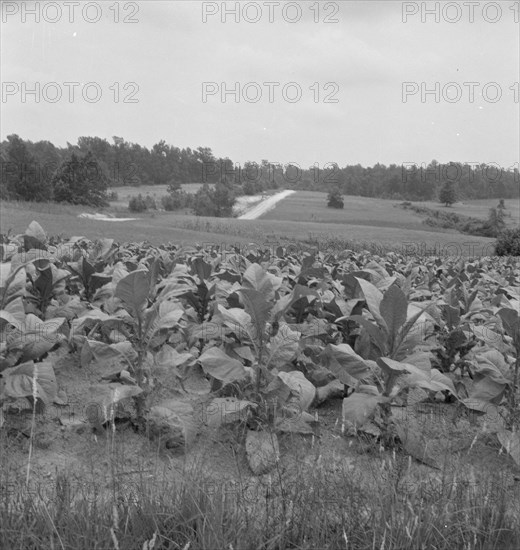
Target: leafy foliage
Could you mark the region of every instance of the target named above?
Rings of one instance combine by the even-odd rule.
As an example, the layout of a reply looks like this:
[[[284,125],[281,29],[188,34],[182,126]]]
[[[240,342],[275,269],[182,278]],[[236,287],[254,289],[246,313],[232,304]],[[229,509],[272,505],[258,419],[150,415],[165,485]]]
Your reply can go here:
[[[498,237],[495,244],[495,253],[499,256],[520,256],[520,228],[515,229],[509,229],[502,232]]]
[[[213,189],[209,187],[206,183],[198,190],[193,199],[193,211],[196,216],[228,217],[232,217],[232,210],[236,200],[230,187],[223,183],[217,183]]]
[[[118,416],[120,402],[133,402],[132,423],[151,437],[159,438],[166,449],[188,444],[195,435],[195,412],[189,401],[194,387],[204,398],[203,422],[212,427],[238,423],[243,427],[244,443],[253,471],[264,472],[277,465],[280,448],[278,438],[288,432],[317,436],[317,420],[309,411],[317,404],[334,397],[343,397],[342,423],[350,435],[368,434],[384,445],[400,444],[413,456],[425,461],[421,434],[407,434],[392,413],[392,405],[442,400],[450,407],[482,413],[493,409],[498,419],[491,431],[514,458],[515,431],[519,423],[520,287],[518,259],[493,257],[466,261],[456,258],[420,258],[390,253],[384,257],[346,251],[336,255],[320,252],[294,254],[280,247],[274,255],[260,249],[243,254],[198,247],[154,246],[143,243],[120,245],[107,238],[93,243],[79,236],[69,240],[49,239],[38,223],[32,221],[24,235],[2,236],[0,272],[0,408],[5,412],[14,400],[22,398],[37,406],[61,403],[52,357],[61,350],[76,356],[81,368],[92,369],[100,375],[84,397],[99,407],[90,425],[99,430]],[[168,399],[160,391],[167,379]]]
[[[128,207],[131,212],[140,213],[148,210],[148,205],[146,201],[143,197],[141,193],[136,196],[133,196],[129,201]]]

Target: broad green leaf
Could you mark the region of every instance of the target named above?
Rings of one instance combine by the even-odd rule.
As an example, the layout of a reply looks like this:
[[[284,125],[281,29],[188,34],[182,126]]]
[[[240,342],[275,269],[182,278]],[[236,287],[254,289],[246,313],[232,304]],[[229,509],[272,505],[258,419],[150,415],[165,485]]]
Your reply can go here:
[[[194,440],[197,433],[197,428],[193,406],[190,402],[182,399],[169,399],[158,404],[152,407],[146,418],[147,426],[150,438],[160,440],[160,443],[163,448],[170,449],[187,448]]]
[[[364,297],[370,312],[378,324],[382,327],[387,328],[386,324],[380,312],[380,307],[383,297],[383,293],[371,283],[361,278],[356,277],[356,279]]]
[[[469,396],[469,399],[479,401],[483,401],[499,405],[502,400],[508,384],[507,380],[503,379],[498,379],[487,376],[475,383]]]
[[[238,356],[254,364],[255,360],[255,359],[252,352],[250,347],[248,346],[241,346],[237,347],[234,347],[233,350]]]
[[[370,374],[370,368],[363,358],[358,355],[348,344],[344,344],[334,345],[329,343],[320,356],[319,359],[322,365],[329,369],[342,383],[351,386],[355,386],[359,380],[362,380]]]
[[[407,355],[404,359],[403,357],[403,362],[414,365],[422,370],[430,371],[431,367],[431,360],[433,356],[432,352],[426,351],[417,350],[413,354]]]
[[[480,374],[490,373],[491,375],[499,378],[507,376],[510,368],[504,359],[504,357],[501,353],[494,349],[488,350],[475,354],[475,358],[478,364]],[[485,367],[491,368],[491,371]]]
[[[407,320],[402,327],[398,337],[398,344],[393,351],[393,357],[397,358],[403,355],[409,355],[417,345],[423,344],[434,324],[434,320],[426,313],[432,307],[431,303],[421,307],[409,303],[408,309]]]
[[[0,399],[4,396],[15,399],[25,397],[33,397],[41,400],[48,405],[52,403],[57,395],[57,384],[52,364],[49,362],[34,363],[33,361],[29,361],[15,367],[9,368],[2,371],[3,389]]]
[[[11,270],[11,264],[10,262],[8,263],[0,263],[0,289],[4,288],[9,277]]]
[[[281,410],[290,400],[292,393],[291,388],[283,381],[281,377],[275,376],[269,383],[266,389],[261,393],[266,402],[273,404],[277,410]]]
[[[0,289],[0,306],[2,303],[4,308],[12,301],[18,298],[24,298],[26,295],[26,285],[27,275],[25,267],[21,267],[17,270],[11,272],[5,280],[3,280]]]
[[[94,247],[90,255],[90,260],[103,260],[110,252],[114,243],[114,239],[108,238],[103,238],[101,239],[97,239],[94,244]]]
[[[357,430],[366,424],[372,419],[381,400],[379,395],[372,395],[365,393],[354,392],[351,396],[343,399],[342,414],[342,426],[352,427]]]
[[[495,348],[502,352],[507,352],[507,347],[503,339],[502,335],[487,326],[481,325],[472,324],[469,331],[469,337],[473,334],[476,338],[484,343],[491,348]]]
[[[300,332],[292,331],[286,323],[280,323],[279,329],[276,335],[270,339],[268,350],[268,354],[265,365],[269,368],[278,368],[283,367],[289,364],[297,353],[300,336]]]
[[[243,274],[243,281],[244,287],[259,291],[265,298],[268,302],[274,298],[274,292],[281,286],[282,278],[277,277],[267,272],[258,264],[254,263],[249,266]]]
[[[205,424],[211,427],[217,428],[222,425],[240,421],[244,421],[248,419],[250,409],[257,406],[250,401],[242,400],[232,397],[226,398],[215,398],[203,406],[202,419]]]
[[[129,312],[138,318],[147,303],[147,298],[149,291],[149,277],[147,272],[143,270],[136,270],[123,277],[117,284],[115,291],[115,296],[122,300]]]
[[[399,390],[416,387],[431,391],[449,391],[455,395],[457,394],[451,380],[436,369],[424,370],[411,364],[397,361],[385,357],[377,359],[377,364],[390,376],[393,382],[400,376],[407,375],[399,380]]]
[[[243,301],[246,311],[249,315],[253,324],[254,329],[254,333],[256,336],[254,342],[259,350],[263,345],[265,337],[265,329],[266,325],[272,305],[266,301],[263,294],[260,291],[251,289],[240,289],[240,295]]]
[[[45,233],[42,227],[36,221],[32,221],[26,230],[24,235],[26,244],[26,248],[40,248],[44,246],[46,242],[47,238]]]
[[[220,304],[217,304],[217,310],[221,315],[223,319],[224,324],[229,328],[239,333],[241,327],[247,326],[251,324],[251,316],[244,309],[238,308],[231,308],[227,309]]]
[[[517,346],[520,346],[520,317],[518,311],[514,310],[510,308],[501,308],[498,312],[503,324],[505,330],[507,334],[513,338],[513,340]]]
[[[111,321],[115,322],[117,324],[123,321],[117,317],[109,315],[97,308],[88,310],[81,316],[71,321],[71,329],[69,337],[69,341],[77,345],[76,341],[78,337],[82,335],[92,328],[98,323],[102,325]]]
[[[81,359],[89,358],[86,364],[82,362],[82,366],[85,367],[93,360],[96,362],[96,366],[101,366],[105,372],[115,364],[119,365],[120,361],[124,361],[131,367],[133,367],[133,363],[137,357],[137,354],[130,342],[126,341],[111,344],[107,344],[94,340],[86,339],[84,345],[88,347],[89,353],[85,354],[82,349]]]
[[[70,296],[64,293],[57,303],[53,303],[48,306],[45,315],[46,321],[56,317],[63,317],[68,320],[72,320],[85,311],[87,307],[84,302],[80,300],[79,296]]]
[[[239,308],[232,308],[226,309],[221,304],[217,304],[217,310],[221,316],[223,324],[236,335],[239,340],[249,340],[253,343],[257,344],[260,336],[257,331],[258,328],[256,324],[253,324],[250,314],[243,309]],[[247,307],[255,307],[253,304]]]
[[[178,325],[185,312],[185,311],[181,304],[168,301],[162,301],[162,302],[146,311],[145,315],[147,319],[146,324],[146,338],[147,342],[150,342],[153,336],[158,332],[162,330],[172,329]]]
[[[23,318],[19,318],[20,311],[16,312],[10,311],[9,312],[8,307],[16,302],[19,304],[22,302],[20,298],[12,302],[4,310],[0,310],[0,320],[11,325],[21,331],[25,330],[24,329],[25,314],[23,311],[23,304],[21,305],[23,314]],[[0,329],[4,328],[3,327],[4,323],[0,323]],[[17,301],[20,300],[20,302]]]
[[[278,375],[286,385],[290,387],[292,391],[298,395],[300,411],[307,411],[314,400],[316,393],[316,389],[312,383],[307,380],[302,372],[298,371],[293,371],[289,372],[279,372]]]
[[[21,334],[13,341],[13,345],[23,350],[22,361],[28,361],[32,359],[38,359],[56,345],[64,340],[65,336],[58,332],[65,322],[65,318],[55,318],[51,320],[42,321],[33,314],[27,314],[25,320]]]
[[[386,355],[389,350],[388,347],[386,330],[375,324],[361,315],[351,315],[348,319],[354,321],[362,326],[366,331],[369,335],[374,344],[376,345],[382,355]]]
[[[223,350],[217,347],[213,347],[204,352],[198,359],[205,373],[227,384],[243,378],[246,376],[247,372],[241,362],[228,356]]]
[[[395,338],[399,330],[406,320],[407,316],[408,303],[405,295],[401,289],[396,285],[392,285],[386,291],[380,304],[380,312],[386,324],[391,338]]]
[[[198,276],[201,282],[210,278],[212,268],[211,264],[206,263],[203,258],[199,257],[194,257],[191,262],[191,269],[192,273]]]
[[[175,349],[168,345],[164,345],[159,352],[155,354],[155,360],[158,366],[165,368],[166,367],[170,367],[175,368],[183,365],[187,363],[194,362],[195,358],[189,353],[178,353]]]

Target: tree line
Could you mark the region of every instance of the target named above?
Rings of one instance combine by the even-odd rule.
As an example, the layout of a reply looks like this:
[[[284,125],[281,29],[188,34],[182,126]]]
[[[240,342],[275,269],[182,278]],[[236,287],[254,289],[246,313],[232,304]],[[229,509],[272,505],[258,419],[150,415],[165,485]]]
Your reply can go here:
[[[0,198],[38,201],[51,200],[100,205],[108,198],[107,192],[120,186],[166,185],[178,195],[170,204],[174,204],[184,183],[223,184],[233,196],[258,194],[270,189],[283,188],[329,192],[336,188],[341,195],[350,195],[401,200],[436,200],[446,182],[451,182],[459,199],[510,198],[519,196],[520,177],[518,167],[508,169],[492,164],[449,163],[441,164],[434,160],[427,165],[416,165],[411,163],[383,165],[379,163],[371,167],[364,167],[359,164],[340,167],[337,163],[304,168],[292,163],[284,165],[263,160],[259,162],[247,162],[242,166],[228,158],[217,158],[209,147],[199,147],[195,149],[174,147],[162,140],[150,149],[116,136],[110,141],[97,137],[80,137],[76,144],[67,143],[66,147],[57,147],[49,141],[30,142],[12,134],[0,144],[1,177],[0,182]]]

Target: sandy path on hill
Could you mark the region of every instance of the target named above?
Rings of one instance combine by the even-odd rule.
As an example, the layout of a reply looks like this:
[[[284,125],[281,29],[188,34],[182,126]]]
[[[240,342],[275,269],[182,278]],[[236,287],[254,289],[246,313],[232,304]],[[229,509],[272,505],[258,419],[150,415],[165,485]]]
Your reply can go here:
[[[295,192],[294,190],[286,190],[271,196],[257,205],[247,212],[236,219],[242,220],[252,220],[256,219],[276,206],[277,203]]]

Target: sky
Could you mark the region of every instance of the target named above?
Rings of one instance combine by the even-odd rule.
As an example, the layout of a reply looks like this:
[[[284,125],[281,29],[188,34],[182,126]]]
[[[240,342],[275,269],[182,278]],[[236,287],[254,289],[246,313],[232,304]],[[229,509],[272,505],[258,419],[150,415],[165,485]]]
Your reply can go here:
[[[0,76],[2,83],[0,139],[14,133],[30,141],[48,140],[58,146],[75,143],[80,136],[118,137],[150,148],[161,140],[181,148],[210,147],[217,157],[228,157],[241,164],[248,160],[323,166],[328,163],[364,165],[441,162],[495,163],[504,168],[518,166],[520,146],[519,82],[520,78],[520,45],[519,2],[398,2],[388,1],[208,2],[171,0],[72,2],[2,2]]]

